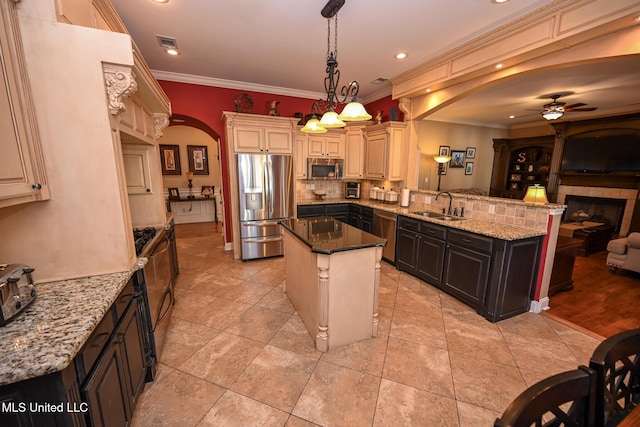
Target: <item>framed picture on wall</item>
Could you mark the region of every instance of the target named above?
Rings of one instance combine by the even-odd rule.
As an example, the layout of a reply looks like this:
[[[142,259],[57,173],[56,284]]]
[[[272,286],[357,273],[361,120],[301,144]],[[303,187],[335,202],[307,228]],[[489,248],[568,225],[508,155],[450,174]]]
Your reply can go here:
[[[194,175],[209,175],[209,169],[207,151],[207,147],[203,146],[187,145],[188,156],[189,166],[189,171],[194,173]]]
[[[170,200],[179,200],[180,198],[179,189],[176,187],[172,187],[168,188],[168,195]]]
[[[452,158],[450,162],[450,167],[453,168],[463,168],[464,166],[465,151],[459,150],[452,150],[451,152],[451,156]]]
[[[467,147],[465,157],[468,159],[475,159],[476,149],[475,147]]]
[[[439,156],[449,156],[450,154],[450,146],[440,146],[439,149]]]
[[[159,145],[161,161],[162,175],[181,175],[181,168],[179,150],[179,145],[163,145]]]
[[[472,175],[473,172],[474,162],[466,162],[465,169],[465,175]]]

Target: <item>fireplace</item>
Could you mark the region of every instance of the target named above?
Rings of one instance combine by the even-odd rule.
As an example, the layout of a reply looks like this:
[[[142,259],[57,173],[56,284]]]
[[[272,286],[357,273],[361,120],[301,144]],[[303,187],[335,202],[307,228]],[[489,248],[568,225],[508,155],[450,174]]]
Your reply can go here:
[[[563,221],[575,221],[574,216],[575,212],[582,211],[588,214],[590,218],[588,220],[594,222],[602,223],[613,226],[615,234],[619,234],[621,229],[623,216],[627,201],[624,199],[573,195],[567,195],[564,202],[567,206],[563,217]]]

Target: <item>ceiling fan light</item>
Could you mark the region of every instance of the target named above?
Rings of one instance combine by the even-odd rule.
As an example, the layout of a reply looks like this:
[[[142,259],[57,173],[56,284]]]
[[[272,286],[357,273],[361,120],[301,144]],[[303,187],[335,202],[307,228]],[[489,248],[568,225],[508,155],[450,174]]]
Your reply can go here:
[[[324,113],[318,125],[325,128],[338,128],[345,127],[346,123],[339,118],[337,113],[333,111],[329,111]]]
[[[551,111],[546,111],[542,112],[542,116],[547,120],[555,120],[563,116],[564,113],[562,111],[554,110],[549,110]]]
[[[364,106],[360,103],[356,101],[351,101],[353,102],[348,103],[338,117],[341,121],[363,121],[370,120],[372,117],[366,110]]]
[[[308,120],[303,128],[301,128],[301,131],[305,133],[310,133],[315,134],[326,133],[327,129],[319,125],[319,121],[317,118],[313,118],[309,120]]]

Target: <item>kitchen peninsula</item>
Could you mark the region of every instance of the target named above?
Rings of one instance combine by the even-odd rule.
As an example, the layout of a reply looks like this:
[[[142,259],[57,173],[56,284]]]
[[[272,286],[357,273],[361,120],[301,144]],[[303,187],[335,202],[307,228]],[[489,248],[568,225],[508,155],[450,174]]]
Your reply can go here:
[[[322,217],[282,220],[285,238],[285,291],[298,312],[310,334],[314,338],[317,350],[324,352],[337,347],[377,336],[378,318],[378,297],[381,256],[387,240],[375,236],[330,217]]]

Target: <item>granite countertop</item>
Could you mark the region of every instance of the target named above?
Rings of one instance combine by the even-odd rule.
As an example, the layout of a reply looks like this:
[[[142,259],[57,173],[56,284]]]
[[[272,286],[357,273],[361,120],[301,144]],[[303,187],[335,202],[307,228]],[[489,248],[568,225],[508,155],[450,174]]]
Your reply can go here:
[[[421,215],[412,214],[418,209],[409,207],[407,208],[402,207],[398,204],[388,204],[383,202],[364,199],[325,199],[323,200],[308,200],[298,202],[299,205],[313,204],[353,203],[355,204],[389,212],[444,226],[487,236],[498,239],[510,241],[523,239],[545,235],[547,233],[527,228],[468,218],[457,221],[446,221],[435,218],[425,217]]]
[[[326,216],[284,220],[280,222],[283,226],[310,247],[312,252],[327,254],[378,246],[385,246],[386,239],[378,237],[350,225]]]
[[[143,268],[147,258],[139,258],[130,271],[107,274],[75,279],[36,284],[37,296],[33,302],[11,322],[0,328],[0,386],[60,371],[69,366],[93,331],[126,285],[135,270]]]

